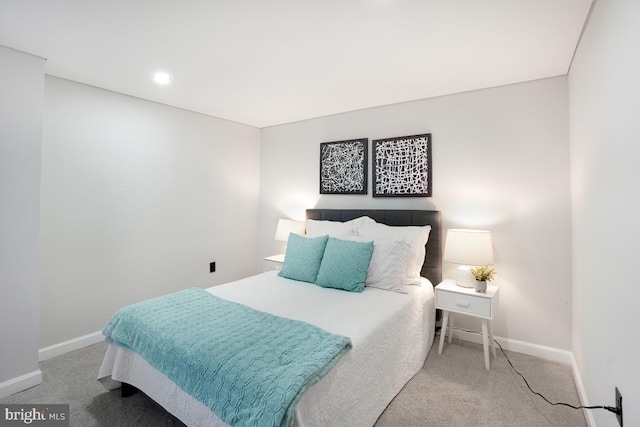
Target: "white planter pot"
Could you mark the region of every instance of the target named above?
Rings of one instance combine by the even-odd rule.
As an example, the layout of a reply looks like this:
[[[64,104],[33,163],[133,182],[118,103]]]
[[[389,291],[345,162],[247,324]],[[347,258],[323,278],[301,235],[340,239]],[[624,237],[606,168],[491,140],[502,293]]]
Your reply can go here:
[[[475,291],[478,292],[485,293],[487,289],[487,282],[482,280],[476,280],[475,283]]]

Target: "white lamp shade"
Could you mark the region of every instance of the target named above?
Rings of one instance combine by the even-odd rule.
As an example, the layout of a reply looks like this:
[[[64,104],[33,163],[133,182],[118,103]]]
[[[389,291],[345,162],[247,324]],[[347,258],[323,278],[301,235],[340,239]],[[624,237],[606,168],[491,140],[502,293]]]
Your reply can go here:
[[[275,240],[282,241],[287,241],[290,233],[299,234],[303,235],[305,232],[305,223],[302,221],[297,221],[284,219],[280,219],[276,231],[275,236]]]
[[[485,266],[493,264],[493,251],[490,231],[484,230],[448,229],[443,259],[448,262],[465,265],[476,266]]]

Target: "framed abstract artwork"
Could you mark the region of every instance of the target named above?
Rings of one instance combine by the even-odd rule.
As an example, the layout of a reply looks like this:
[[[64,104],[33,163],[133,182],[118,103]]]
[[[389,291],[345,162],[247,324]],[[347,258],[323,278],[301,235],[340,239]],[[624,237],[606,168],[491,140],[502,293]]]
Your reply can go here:
[[[368,190],[367,182],[368,180],[367,168],[368,156],[368,138],[330,142],[324,142],[320,144],[320,194],[367,194]]]
[[[432,197],[432,151],[431,134],[418,135],[372,140],[373,157],[372,161],[373,187],[373,197]]]

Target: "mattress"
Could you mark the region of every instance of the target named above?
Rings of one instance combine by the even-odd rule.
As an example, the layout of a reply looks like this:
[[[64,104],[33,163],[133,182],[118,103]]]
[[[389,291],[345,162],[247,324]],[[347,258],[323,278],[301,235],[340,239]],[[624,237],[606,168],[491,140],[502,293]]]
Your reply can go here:
[[[207,289],[212,294],[271,314],[307,322],[322,328],[329,332],[349,337],[353,346],[352,350],[342,357],[328,374],[304,393],[294,410],[294,426],[371,426],[409,379],[419,371],[423,364],[433,341],[435,314],[433,285],[425,278],[420,286],[404,286],[406,294],[368,287],[361,293],[352,293],[279,277],[275,270],[258,275]],[[109,345],[99,372],[99,380],[109,389],[116,389],[122,381],[137,387],[188,426],[227,426],[204,405],[189,395],[135,353],[114,345]]]

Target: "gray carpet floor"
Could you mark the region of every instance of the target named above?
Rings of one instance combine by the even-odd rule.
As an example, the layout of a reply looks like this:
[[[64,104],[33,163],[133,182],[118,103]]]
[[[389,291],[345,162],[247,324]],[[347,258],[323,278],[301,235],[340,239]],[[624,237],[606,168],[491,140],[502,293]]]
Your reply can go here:
[[[488,371],[484,369],[482,346],[454,339],[452,345],[446,345],[442,355],[437,355],[437,339],[424,366],[393,400],[377,421],[375,427],[422,426],[516,426],[520,427],[565,426],[587,426],[582,410],[558,406],[551,406],[528,390],[519,376],[513,371],[500,351]],[[70,425],[79,427],[178,426],[182,425],[142,393],[123,399],[118,390],[109,392],[95,379],[106,347],[102,342],[40,363],[43,374],[43,384],[0,400],[0,403],[70,403]],[[513,363],[527,379],[532,387],[552,401],[561,401],[578,405],[579,401],[570,366],[512,352],[506,352]]]

